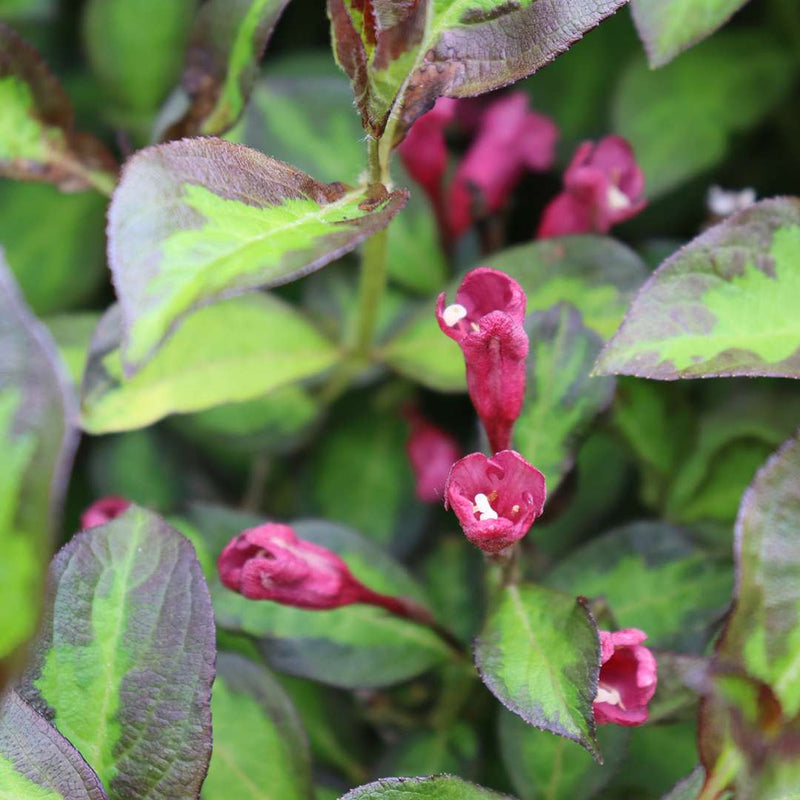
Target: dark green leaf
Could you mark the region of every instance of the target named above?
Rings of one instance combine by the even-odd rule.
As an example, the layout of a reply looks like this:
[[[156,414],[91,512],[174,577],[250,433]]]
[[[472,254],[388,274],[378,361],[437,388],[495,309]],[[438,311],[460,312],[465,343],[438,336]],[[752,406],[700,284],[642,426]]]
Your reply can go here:
[[[0,175],[20,179],[49,181],[68,191],[82,190],[94,186],[109,194],[114,184],[115,162],[103,145],[91,136],[75,133],[73,126],[73,111],[61,85],[35,50],[8,27],[0,23],[0,105],[4,113],[0,133]]]
[[[585,607],[573,597],[555,590],[533,584],[509,585],[501,591],[495,608],[491,610],[482,632],[475,645],[475,658],[482,680],[503,705],[534,726],[579,743],[598,759],[593,708],[599,665],[599,646],[596,625]]]
[[[186,113],[167,133],[167,138],[179,138],[201,134],[221,135],[234,126],[243,113],[258,72],[258,64],[277,21],[289,0],[209,0],[200,9],[191,32],[182,84],[190,99],[190,106]]]
[[[656,197],[715,165],[725,157],[731,136],[756,124],[784,95],[790,86],[792,72],[790,55],[763,33],[743,31],[720,34],[687,53],[666,68],[650,71],[643,57],[632,63],[619,84],[614,104],[612,129],[630,142],[646,177],[645,191],[649,197]]]
[[[610,404],[614,391],[614,380],[590,377],[589,373],[603,342],[599,335],[584,326],[580,314],[575,307],[565,303],[561,303],[548,311],[531,313],[526,317],[525,328],[530,340],[530,351],[527,362],[527,384],[524,404],[514,429],[514,448],[546,475],[548,495],[553,495],[564,476],[573,466],[576,446],[596,416]]]
[[[363,189],[348,190],[340,184],[322,184],[295,169],[248,148],[217,139],[201,138],[169,143],[140,151],[129,161],[109,211],[109,258],[124,321],[124,362],[133,372],[142,365],[188,312],[213,301],[259,288],[285,283],[313,271],[355,248],[359,243],[384,227],[406,202],[407,192],[401,191],[370,199]]]
[[[58,553],[51,566],[43,625],[32,662],[23,679],[21,693],[75,745],[106,786],[111,800],[141,799],[176,800],[197,796],[206,771],[211,749],[210,692],[214,674],[215,634],[209,593],[191,544],[154,514],[134,506],[111,522],[77,535]]]
[[[721,223],[699,237],[657,269],[633,303],[622,326],[601,355],[596,370],[601,374],[626,374],[665,380],[699,377],[742,376],[800,377],[800,317],[796,312],[800,299],[800,200],[786,198],[763,201]]]
[[[589,542],[559,563],[548,575],[548,584],[571,593],[605,599],[619,627],[638,627],[648,634],[648,645],[681,649],[701,649],[708,640],[712,624],[721,618],[730,598],[732,575],[728,566],[714,561],[695,547],[685,530],[660,522],[641,522],[626,525]]]
[[[443,776],[408,778],[392,778],[380,780],[355,789],[343,796],[340,800],[512,800],[507,797],[467,782],[454,776]]]
[[[705,782],[705,770],[699,766],[692,771],[692,773],[678,783],[662,800],[697,800]]]
[[[633,17],[648,54],[650,67],[659,67],[671,61],[676,55],[709,35],[726,23],[731,16],[745,4],[748,0],[632,0],[631,7]]]
[[[558,240],[546,240],[508,249],[492,256],[489,266],[507,273],[520,283],[528,298],[527,311],[546,311],[560,302],[570,303],[579,310],[586,326],[606,339],[616,329],[634,292],[645,280],[647,272],[642,261],[633,251],[609,238],[594,236],[573,236]],[[463,357],[457,345],[441,333],[434,317],[435,299],[423,305],[417,315],[384,346],[383,355],[388,364],[398,371],[430,388],[441,391],[463,391],[465,387]],[[448,287],[448,295],[452,298],[461,279]]]
[[[201,410],[228,403],[248,400],[291,383],[318,375],[332,366],[338,359],[338,351],[294,308],[270,295],[260,293],[225,301],[199,310],[188,319],[149,362],[131,378],[125,378],[120,351],[120,316],[118,307],[112,307],[102,319],[94,335],[82,391],[82,426],[89,432],[102,433],[143,427],[169,414]]]
[[[239,655],[219,653],[217,665],[218,672],[214,685],[211,706],[214,725],[214,745],[208,774],[202,789],[202,800],[310,800],[313,795],[310,778],[311,765],[305,734],[291,702],[273,676],[264,668]]]
[[[0,691],[22,655],[21,648],[34,632],[39,611],[44,572],[51,548],[76,442],[74,427],[75,401],[53,342],[47,331],[26,306],[5,265],[0,250],[0,451],[2,455],[0,474],[0,607],[7,609],[0,622]]]
[[[503,761],[516,791],[523,800],[585,800],[598,792],[611,780],[625,755],[629,734],[627,729],[617,726],[603,726],[598,729],[598,744],[605,760],[602,765],[597,764],[587,752],[573,742],[537,729],[527,724],[517,716],[502,710],[499,720],[499,732]]]
[[[14,690],[9,690],[0,701],[0,796],[15,800],[106,800],[106,794],[96,775],[66,738],[33,710]]]
[[[462,721],[443,729],[418,731],[407,736],[390,749],[374,774],[378,776],[415,777],[428,774],[463,773],[470,765],[474,765],[478,754],[478,742],[474,730]]]
[[[264,655],[275,669],[344,688],[384,687],[413,677],[447,658],[449,651],[439,638],[428,629],[391,615],[372,606],[352,605],[329,611],[309,611],[269,602],[249,600],[223,587],[218,580],[211,580],[211,588],[218,625],[223,628],[248,634],[263,640]],[[301,521],[292,524],[298,536],[331,549],[343,558],[357,578],[374,590],[425,602],[421,590],[405,570],[376,546],[343,526],[321,521]],[[258,517],[204,506],[198,508],[193,516],[215,558],[228,540],[245,529],[264,522]]]

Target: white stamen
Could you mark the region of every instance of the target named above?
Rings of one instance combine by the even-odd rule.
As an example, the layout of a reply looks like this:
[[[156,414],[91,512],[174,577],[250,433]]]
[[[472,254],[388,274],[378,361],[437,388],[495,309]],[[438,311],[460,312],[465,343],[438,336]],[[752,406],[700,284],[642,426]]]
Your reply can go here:
[[[628,208],[631,204],[630,199],[616,186],[612,184],[608,187],[607,194],[607,200],[609,207],[613,210],[622,210]]]
[[[442,315],[446,325],[450,327],[454,326],[467,316],[467,310],[463,305],[455,303],[450,305],[445,308]]]
[[[621,696],[618,690],[604,686],[601,683],[598,687],[597,694],[593,702],[609,703],[608,704],[620,707],[621,709],[625,710]]]
[[[480,521],[491,520],[498,519],[498,514],[491,506],[488,498],[484,493],[479,493],[475,495],[473,511],[480,514]]]

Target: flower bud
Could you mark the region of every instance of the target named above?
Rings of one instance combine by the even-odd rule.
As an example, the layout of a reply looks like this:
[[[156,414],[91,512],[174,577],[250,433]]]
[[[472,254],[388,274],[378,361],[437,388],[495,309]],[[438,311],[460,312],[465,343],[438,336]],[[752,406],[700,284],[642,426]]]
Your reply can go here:
[[[362,601],[369,592],[358,582],[342,559],[326,548],[298,538],[290,526],[274,523],[266,523],[257,527],[246,530],[230,541],[219,556],[218,567],[222,584],[250,599],[275,601],[287,605],[308,609],[330,609]]]
[[[525,314],[526,296],[519,284],[503,272],[484,267],[473,270],[466,275],[456,294],[455,303],[445,307],[445,292],[439,296],[436,310],[437,320],[442,331],[460,345],[465,359],[467,384],[470,398],[488,434],[491,449],[496,452],[510,447],[513,426],[520,413],[525,394],[526,362],[529,346],[528,337],[523,326]]]
[[[645,723],[648,717],[648,704],[655,692],[657,683],[657,663],[650,650],[641,644],[648,638],[643,631],[632,628],[614,632],[600,631],[601,653],[601,665],[598,682],[598,689],[594,704],[595,720],[597,724],[615,724],[627,726],[636,726]]]
[[[131,505],[130,501],[122,497],[113,495],[99,499],[86,508],[81,517],[81,528],[84,530],[107,523],[121,514]]]
[[[415,478],[415,486],[417,497],[424,502],[434,503],[442,499],[445,485],[450,469],[461,453],[458,442],[450,435],[425,419],[417,412],[408,412],[407,417],[411,425],[411,433],[407,442],[407,453]]]
[[[524,537],[537,517],[542,513],[546,493],[544,475],[516,452],[507,449],[489,458],[480,453],[473,453],[455,463],[450,472],[445,491],[445,505],[453,509],[468,540],[485,552],[497,553]]]

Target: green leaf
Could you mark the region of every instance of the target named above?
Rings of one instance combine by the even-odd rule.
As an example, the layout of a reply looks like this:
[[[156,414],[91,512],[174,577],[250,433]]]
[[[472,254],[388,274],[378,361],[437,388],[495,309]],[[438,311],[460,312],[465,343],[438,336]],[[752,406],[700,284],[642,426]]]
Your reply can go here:
[[[606,338],[616,329],[634,292],[645,280],[647,273],[642,261],[633,251],[609,238],[594,236],[572,236],[557,240],[546,240],[512,248],[493,255],[488,265],[509,274],[520,283],[528,298],[527,311],[546,311],[560,302],[570,303],[580,311],[585,325]],[[440,391],[463,391],[465,387],[463,357],[457,345],[441,333],[435,318],[435,300],[431,299],[383,348],[382,356],[391,367],[427,387]],[[452,298],[460,282],[459,278],[446,290]]]
[[[28,309],[6,268],[0,250],[0,449],[3,467],[0,471],[0,607],[15,611],[3,614],[0,623],[0,691],[21,658],[23,646],[34,632],[39,612],[44,575],[77,441],[73,425],[75,402],[54,344],[47,331]]]
[[[275,669],[343,688],[367,688],[385,686],[412,678],[447,658],[450,651],[431,630],[367,605],[352,605],[329,611],[309,611],[269,602],[249,600],[225,588],[215,579],[210,582],[217,622],[220,627],[262,639],[264,655]],[[374,590],[425,602],[421,590],[405,570],[375,545],[343,526],[321,521],[302,521],[291,524],[299,537],[331,549],[343,558],[357,578]],[[262,518],[210,507],[199,507],[193,515],[215,559],[229,539],[249,527],[263,523]]]
[[[97,776],[67,739],[31,708],[14,690],[10,690],[0,700],[0,797],[16,800],[106,800],[107,796]]]
[[[548,311],[530,313],[525,319],[525,328],[531,343],[527,366],[527,384],[524,404],[514,429],[514,448],[545,474],[549,495],[553,496],[563,477],[572,468],[578,443],[596,416],[610,404],[614,391],[614,380],[590,377],[589,372],[604,342],[599,335],[584,326],[579,311],[569,304],[561,303]]]
[[[52,316],[43,320],[55,342],[62,359],[75,386],[79,387],[82,381],[89,353],[89,349],[92,336],[102,316],[96,312],[79,312]]]
[[[42,180],[52,182],[65,191],[83,190],[94,186],[109,194],[114,184],[115,162],[105,147],[91,135],[75,133],[72,107],[61,85],[35,50],[8,27],[0,23],[0,108],[4,109],[0,123],[0,176],[26,180]]]
[[[152,360],[131,378],[125,379],[120,352],[120,316],[118,307],[114,307],[103,317],[94,336],[82,392],[82,426],[90,433],[99,433],[133,429],[145,426],[169,414],[196,411],[227,403],[248,400],[293,382],[309,378],[330,368],[338,359],[338,352],[291,306],[267,294],[254,294],[206,307],[189,317]]]
[[[191,544],[156,515],[134,506],[111,522],[76,535],[57,555],[51,566],[42,631],[35,647],[34,659],[23,678],[21,695],[44,713],[78,749],[106,786],[111,800],[148,797],[154,800],[176,800],[196,796],[206,772],[211,746],[210,692],[214,675],[215,633],[208,590]]]
[[[698,766],[685,778],[678,783],[662,800],[697,800],[705,782],[705,771],[702,766]]]
[[[687,53],[667,67],[654,72],[649,70],[644,58],[633,61],[619,84],[613,108],[612,129],[630,142],[646,178],[646,194],[653,198],[680,185],[690,178],[713,167],[725,157],[731,136],[756,124],[789,90],[792,77],[792,57],[762,33],[743,31],[721,33]]]
[[[257,84],[245,117],[243,142],[325,181],[357,184],[365,166],[365,151],[361,126],[351,107],[351,92],[346,78],[326,59],[320,63],[305,55],[286,59],[266,74],[264,80]],[[446,277],[446,262],[439,242],[437,225],[429,202],[422,191],[414,191],[403,213],[394,219],[388,233],[388,272],[394,282],[413,291],[430,294],[440,288]],[[403,186],[412,183],[399,163],[393,169],[396,184]]]
[[[55,0],[0,0],[0,19],[5,21],[10,20],[30,20],[35,21],[42,20],[46,20],[52,16],[55,10],[56,3]]]
[[[665,380],[680,378],[738,376],[800,377],[800,318],[796,312],[800,299],[800,200],[786,198],[763,201],[715,226],[662,264],[645,285],[628,311],[623,325],[600,356],[596,369],[599,374],[626,374]]]
[[[640,522],[625,525],[591,541],[560,562],[547,576],[548,584],[564,591],[592,598],[604,598],[620,628],[638,627],[648,634],[648,645],[665,648],[701,650],[709,639],[712,625],[722,617],[728,603],[732,586],[732,575],[729,567],[712,559],[696,547],[683,529],[660,522]]]
[[[577,742],[599,761],[600,757],[596,744],[593,706],[599,668],[599,646],[596,625],[584,605],[573,597],[555,590],[533,584],[509,585],[502,590],[494,609],[490,611],[483,630],[475,645],[475,658],[482,680],[501,703],[531,725]]]
[[[435,730],[420,730],[405,737],[389,750],[374,774],[380,776],[414,777],[427,774],[460,773],[474,765],[478,754],[478,741],[473,729],[463,721],[446,727]]]
[[[603,726],[598,729],[598,743],[605,760],[602,765],[597,764],[587,752],[574,743],[528,725],[519,717],[504,710],[499,716],[499,735],[503,761],[514,788],[522,800],[586,800],[599,792],[613,777],[624,757],[629,736],[628,729],[618,726]]]
[[[668,63],[679,53],[708,36],[727,22],[734,13],[744,6],[747,0],[632,0],[631,9],[634,20],[648,55],[651,68],[660,67]]]
[[[239,655],[219,653],[217,666],[218,672],[214,685],[211,706],[214,724],[214,744],[208,775],[202,787],[202,800],[228,800],[234,796],[237,800],[311,800],[313,795],[310,777],[311,767],[306,738],[291,702],[273,676],[264,668]]]
[[[180,141],[145,149],[130,159],[109,211],[109,258],[124,321],[124,360],[130,372],[142,366],[187,312],[224,297],[295,280],[339,257],[382,228],[404,205],[408,193],[400,191],[378,198],[369,198],[364,190],[348,190],[340,184],[322,184],[295,169],[248,148],[218,139],[205,138]]]
[[[28,302],[37,314],[44,315],[80,306],[91,297],[107,276],[105,261],[104,238],[106,199],[94,192],[63,194],[50,185],[19,183],[3,180],[0,184],[0,239],[6,251],[7,260]]]
[[[456,777],[444,775],[442,776],[407,778],[390,778],[377,781],[355,789],[343,796],[340,800],[513,800],[505,796],[475,785]]]
[[[289,0],[211,0],[201,7],[191,31],[182,82],[183,87],[190,99],[190,105],[184,116],[169,129],[167,138],[179,138],[201,134],[210,135],[221,135],[234,126],[242,114],[258,74],[258,66],[275,25]]]
[[[624,4],[624,0],[560,0],[544,3],[528,0],[510,3],[499,0],[440,0],[400,5],[387,0],[373,0],[366,14],[364,5],[354,0],[328,0],[336,59],[351,80],[365,130],[377,138],[383,135],[390,113],[388,147],[399,141],[416,118],[430,108],[438,96],[469,97],[488,92],[518,80],[544,66],[584,34]]]
[[[797,536],[797,520],[800,515],[800,439],[795,437],[789,440],[761,469],[743,498],[736,524],[735,550],[737,574],[735,604],[717,651],[717,660],[726,666],[738,667],[770,686],[779,701],[785,719],[793,719],[800,711],[800,686],[796,679],[800,658],[800,579],[800,540]]]
[[[183,55],[198,0],[138,0],[133,4],[124,0],[90,0],[84,6],[82,24],[84,45],[89,62],[105,93],[107,106],[105,112],[113,124],[133,130],[137,140],[143,143],[148,140],[153,116],[180,76]]]

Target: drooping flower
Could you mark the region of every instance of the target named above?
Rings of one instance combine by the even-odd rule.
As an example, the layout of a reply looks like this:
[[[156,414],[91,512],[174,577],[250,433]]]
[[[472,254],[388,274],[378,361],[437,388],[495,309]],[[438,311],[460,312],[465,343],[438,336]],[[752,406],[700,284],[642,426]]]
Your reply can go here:
[[[85,530],[94,527],[105,524],[123,513],[132,503],[123,497],[111,495],[97,500],[87,507],[81,516],[81,528]]]
[[[455,463],[450,472],[445,491],[445,505],[454,511],[468,540],[485,552],[497,553],[524,537],[537,517],[541,515],[546,497],[545,479],[541,472],[530,464],[517,451],[505,450],[489,458],[480,453],[473,453]]]
[[[418,119],[399,148],[399,153],[409,174],[425,191],[432,203],[438,220],[447,237],[453,238],[461,235],[479,218],[499,212],[506,206],[513,191],[526,170],[545,171],[552,165],[558,130],[551,120],[530,110],[528,96],[523,92],[511,92],[489,101],[469,99],[459,100],[440,98],[429,112]],[[451,126],[473,138],[465,156],[456,169],[451,184],[445,187],[448,159],[446,132]]]
[[[564,175],[564,190],[552,200],[543,213],[538,232],[539,238],[585,233],[607,233],[612,227],[637,215],[647,205],[643,196],[644,174],[636,162],[632,148],[626,140],[618,136],[608,136],[596,143],[584,142],[578,148]]]
[[[491,448],[495,452],[509,448],[513,426],[520,413],[525,394],[526,374],[526,359],[529,347],[528,337],[523,326],[527,299],[524,292],[517,282],[504,273],[487,267],[482,267],[468,272],[457,292],[454,303],[446,306],[446,294],[442,293],[437,300],[436,315],[441,330],[460,345],[464,356],[468,391],[472,402],[487,432]]]
[[[601,653],[601,667],[599,675],[597,696],[594,701],[595,720],[597,724],[615,724],[629,726],[641,725],[648,720],[648,704],[654,695],[657,683],[657,663],[650,650],[642,645],[648,636],[641,630],[631,628],[613,632],[600,631]]]
[[[443,496],[444,488],[451,466],[459,457],[461,453],[458,442],[452,436],[421,416],[417,411],[406,414],[411,426],[411,431],[407,444],[407,453],[414,473],[416,494],[421,501],[431,503],[440,501]]]

